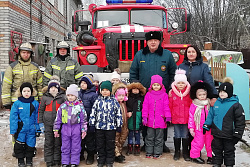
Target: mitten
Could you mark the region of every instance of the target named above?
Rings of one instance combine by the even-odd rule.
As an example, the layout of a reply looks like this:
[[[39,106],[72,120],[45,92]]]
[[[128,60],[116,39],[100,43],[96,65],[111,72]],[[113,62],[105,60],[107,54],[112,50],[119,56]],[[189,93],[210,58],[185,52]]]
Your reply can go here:
[[[205,135],[207,130],[204,128],[203,129],[203,135]]]
[[[35,133],[36,137],[40,137],[41,131],[42,130],[37,130],[36,135]]]
[[[89,126],[89,132],[93,133],[94,131],[95,133],[95,126]]]
[[[121,133],[121,127],[117,127],[116,130],[118,133]]]
[[[144,126],[148,125],[147,124],[147,118],[145,117],[144,116],[142,121]]]

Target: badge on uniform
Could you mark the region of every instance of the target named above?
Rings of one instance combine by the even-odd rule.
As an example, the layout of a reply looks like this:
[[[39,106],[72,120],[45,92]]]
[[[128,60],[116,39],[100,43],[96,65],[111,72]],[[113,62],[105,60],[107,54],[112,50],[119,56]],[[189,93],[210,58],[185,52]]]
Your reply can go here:
[[[161,68],[162,71],[166,71],[166,66],[164,65],[162,65]]]

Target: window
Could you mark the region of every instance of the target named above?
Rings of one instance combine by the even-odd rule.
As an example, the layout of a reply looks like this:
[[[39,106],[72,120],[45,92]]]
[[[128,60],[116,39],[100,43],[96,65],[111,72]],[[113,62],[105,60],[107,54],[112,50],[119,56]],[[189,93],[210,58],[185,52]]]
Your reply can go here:
[[[48,0],[53,6],[54,6],[54,0]]]
[[[63,16],[64,14],[64,0],[60,0],[60,3],[58,0],[58,10]]]

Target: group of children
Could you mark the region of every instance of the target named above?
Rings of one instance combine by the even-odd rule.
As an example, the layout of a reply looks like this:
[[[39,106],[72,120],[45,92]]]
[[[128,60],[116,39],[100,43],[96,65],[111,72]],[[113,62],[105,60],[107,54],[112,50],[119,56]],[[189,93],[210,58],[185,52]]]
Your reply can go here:
[[[36,137],[40,136],[41,131],[39,125],[43,123],[45,128],[44,159],[46,163],[47,167],[55,166],[70,167],[76,167],[84,157],[84,151],[87,151],[87,157],[86,164],[93,164],[94,160],[94,155],[97,151],[97,157],[98,167],[112,167],[114,162],[122,162],[126,159],[122,152],[123,145],[128,137],[128,146],[127,155],[133,154],[140,155],[140,132],[142,124],[147,127],[147,135],[145,141],[146,158],[152,158],[157,159],[162,155],[163,149],[163,131],[167,126],[167,122],[172,122],[174,129],[174,148],[175,146],[174,160],[180,159],[180,147],[182,142],[182,154],[185,161],[192,161],[198,163],[205,163],[200,154],[204,145],[206,146],[207,156],[207,163],[212,164],[216,167],[220,167],[223,162],[229,167],[234,165],[234,145],[241,139],[245,125],[244,111],[238,100],[237,96],[233,95],[233,85],[227,81],[219,86],[219,97],[214,106],[210,106],[209,98],[211,90],[210,85],[202,81],[200,81],[191,86],[188,82],[184,70],[180,69],[176,71],[175,80],[172,84],[171,89],[168,95],[162,81],[162,77],[158,75],[151,76],[151,85],[146,94],[146,89],[137,80],[128,85],[121,82],[118,72],[113,73],[111,81],[104,81],[100,84],[100,88],[93,85],[94,81],[91,75],[84,75],[79,83],[80,91],[78,91],[78,86],[73,84],[68,87],[65,94],[65,89],[60,87],[60,82],[57,76],[52,76],[48,86],[43,89],[44,94],[39,105],[34,98],[34,92],[30,83],[23,83],[18,91],[19,95],[18,101],[13,104],[10,116],[10,132],[15,138],[14,151],[18,160],[18,167],[32,167],[32,159],[36,141]],[[190,149],[190,141],[189,133],[193,138]]]

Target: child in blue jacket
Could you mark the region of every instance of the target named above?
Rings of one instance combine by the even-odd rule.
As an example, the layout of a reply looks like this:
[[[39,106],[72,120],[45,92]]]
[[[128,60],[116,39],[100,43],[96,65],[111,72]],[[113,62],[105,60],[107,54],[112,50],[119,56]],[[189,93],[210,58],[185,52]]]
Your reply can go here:
[[[35,90],[29,82],[24,82],[17,91],[16,93],[18,97],[18,100],[14,102],[14,103],[11,109],[10,116],[10,134],[14,137],[16,141],[14,145],[14,152],[18,161],[18,167],[32,167],[32,161],[34,154],[36,142],[36,137],[39,137],[41,132],[39,125],[37,121],[39,104],[34,98],[36,94]],[[26,158],[26,166],[25,163],[24,158]]]

